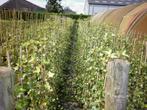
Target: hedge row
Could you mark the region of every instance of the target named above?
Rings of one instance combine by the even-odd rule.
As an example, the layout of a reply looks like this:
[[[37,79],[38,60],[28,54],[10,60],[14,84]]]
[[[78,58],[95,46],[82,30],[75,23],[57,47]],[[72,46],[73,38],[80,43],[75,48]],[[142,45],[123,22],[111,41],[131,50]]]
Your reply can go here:
[[[18,20],[22,20],[26,21],[31,20],[41,20],[45,21],[44,20],[49,18],[51,16],[57,15],[63,17],[61,16],[68,17],[74,19],[85,19],[90,17],[89,15],[85,15],[81,14],[77,15],[79,14],[73,14],[59,13],[55,13],[39,12],[30,12],[32,11],[28,12],[23,11],[11,10],[0,10],[0,18],[4,20],[15,20],[13,19]]]
[[[117,34],[117,30],[109,26],[103,25],[96,25],[96,26],[89,23],[89,21],[85,22],[86,21],[80,21],[78,33],[77,44],[76,68],[76,70],[77,75],[73,80],[73,84],[77,85],[76,86],[76,90],[75,91],[77,95],[76,97],[78,101],[83,103],[84,105],[84,109],[89,110],[104,110],[104,83],[106,72],[107,72],[106,67],[107,63],[113,59],[119,58],[127,60],[131,63],[131,69],[129,75],[129,84],[128,105],[128,110],[143,110],[145,106],[147,96],[145,87],[147,78],[146,76],[147,70],[147,62],[145,61],[144,48],[144,41],[140,39],[136,38],[132,38],[134,37],[130,35],[124,36],[120,36]]]
[[[73,21],[70,19],[66,18],[61,21],[59,17],[55,16],[51,16],[53,17],[43,22],[41,22],[31,25],[28,29],[22,30],[22,28],[18,29],[18,30],[17,34],[12,32],[10,34],[7,30],[7,32],[11,37],[1,45],[1,53],[0,58],[2,58],[2,62],[5,66],[7,63],[5,59],[4,61],[4,57],[7,58],[5,53],[9,53],[12,68],[15,70],[16,76],[15,95],[16,105],[16,109],[19,110],[25,109],[26,110],[56,110],[58,100],[58,96],[57,92],[59,88],[58,87],[58,82],[60,82],[60,78],[59,77],[62,72],[65,57],[65,51],[68,45],[70,38],[69,39],[71,26],[73,25]],[[18,23],[23,26],[19,26],[19,27],[23,27],[24,23]],[[25,22],[23,21],[14,21],[17,22]]]

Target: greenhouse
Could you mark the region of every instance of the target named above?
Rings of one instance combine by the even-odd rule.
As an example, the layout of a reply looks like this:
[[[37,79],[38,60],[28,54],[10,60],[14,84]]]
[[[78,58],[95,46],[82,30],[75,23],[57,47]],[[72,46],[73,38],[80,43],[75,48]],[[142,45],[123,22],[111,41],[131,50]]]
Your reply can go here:
[[[139,4],[135,4],[127,6],[126,6],[122,8],[117,9],[106,12],[102,15],[101,16],[95,15],[92,20],[92,22],[102,23],[109,24],[116,27],[119,27],[119,32],[122,34],[130,32],[140,33],[142,34],[146,34],[147,32],[147,3],[141,3]]]

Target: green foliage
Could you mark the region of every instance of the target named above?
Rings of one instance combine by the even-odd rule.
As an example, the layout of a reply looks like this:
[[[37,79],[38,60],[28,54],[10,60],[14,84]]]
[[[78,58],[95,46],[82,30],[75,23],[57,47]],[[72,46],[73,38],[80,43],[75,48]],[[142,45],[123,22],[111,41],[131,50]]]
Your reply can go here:
[[[63,12],[63,9],[61,5],[60,4],[61,0],[48,0],[46,7],[48,12],[56,13],[60,13]]]
[[[116,30],[110,27],[111,26],[101,25],[92,25],[88,22],[85,22],[85,21],[80,23],[79,27],[77,45],[76,67],[77,75],[73,81],[73,84],[75,84],[77,88],[75,90],[77,94],[76,98],[81,102],[84,104],[84,109],[89,110],[103,110],[104,108],[104,83],[106,71],[106,66],[108,62],[112,59],[117,58],[125,59],[131,62],[131,70],[129,76],[129,85],[128,110],[141,110],[144,108],[145,104],[146,90],[144,90],[145,86],[146,77],[147,69],[147,65],[144,59],[143,50],[143,44],[144,44],[142,40],[135,39],[135,40],[129,36],[123,37],[116,34]],[[133,42],[136,41],[136,43]]]
[[[71,25],[72,26],[73,22],[72,20],[67,18],[63,18],[62,20],[57,16],[50,16],[50,19],[47,20],[43,22],[32,22],[31,26],[28,27],[30,28],[21,29],[23,28],[20,28],[24,26],[23,21],[15,21],[15,22],[19,24],[17,29],[16,27],[14,32],[10,31],[10,34],[7,30],[5,35],[9,34],[11,35],[10,39],[8,39],[4,42],[3,42],[1,46],[3,55],[5,56],[8,50],[11,58],[11,65],[15,71],[16,75],[15,95],[16,105],[16,109],[19,110],[26,109],[35,110],[39,109],[40,110],[56,110],[58,98],[57,89],[58,91],[58,82],[60,82],[60,78],[59,77],[62,72],[62,65],[64,65],[64,54],[69,42],[70,30]],[[8,63],[3,60],[3,64],[5,65]],[[15,27],[11,26],[10,27],[12,29]],[[8,25],[6,26],[9,27]]]
[[[61,90],[60,85],[64,87],[66,75],[62,72],[66,69],[64,68],[69,68],[67,64],[68,60],[72,60],[74,64],[72,65],[76,73],[68,82],[72,83],[74,87],[72,92],[77,95],[73,98],[79,102],[83,102],[85,110],[104,110],[104,83],[106,71],[106,66],[109,61],[115,58],[119,58],[127,60],[131,63],[131,69],[129,75],[129,83],[128,106],[128,110],[143,110],[146,105],[145,104],[147,97],[146,93],[147,93],[145,86],[147,79],[146,75],[147,71],[147,62],[145,61],[144,50],[144,39],[133,38],[132,35],[120,36],[116,33],[116,29],[109,26],[103,25],[91,25],[89,21],[79,21],[79,27],[77,36],[75,38],[73,49],[74,51],[72,56],[66,56],[70,53],[65,52],[70,49],[70,44],[72,39],[70,37],[71,26],[73,25],[73,20],[66,17],[70,17],[74,19],[78,19],[83,17],[75,15],[65,15],[49,14],[45,14],[46,19],[28,19],[26,22],[22,19],[0,20],[0,28],[3,30],[0,30],[0,65],[7,65],[7,58],[6,53],[8,52],[10,56],[11,66],[15,71],[16,75],[15,96],[16,106],[16,110],[28,109],[31,110],[56,110],[56,107],[61,108],[58,102],[60,97],[64,95],[60,93],[61,96],[58,95]],[[84,16],[83,19],[86,17],[88,16]]]
[[[63,16],[70,17],[70,18],[78,20],[79,19],[87,19],[91,17],[89,15],[85,15],[79,14],[80,15],[76,14],[63,14]]]

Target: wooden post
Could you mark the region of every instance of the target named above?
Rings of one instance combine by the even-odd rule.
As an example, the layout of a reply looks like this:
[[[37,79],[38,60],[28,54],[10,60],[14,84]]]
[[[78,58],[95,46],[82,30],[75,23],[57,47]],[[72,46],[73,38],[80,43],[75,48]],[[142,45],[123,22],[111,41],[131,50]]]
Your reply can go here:
[[[4,67],[0,67],[0,110],[12,110],[16,109],[14,107],[14,102],[13,97],[14,93],[13,95],[14,83],[14,74],[12,70],[11,69],[11,68]]]
[[[130,64],[126,61],[119,59],[114,59],[114,60],[108,63],[107,68],[107,72],[105,82],[105,110],[126,110],[127,102],[128,86],[128,75],[130,67]]]
[[[145,62],[147,62],[147,40],[145,43]]]
[[[9,68],[11,68],[11,64],[9,52],[8,50],[6,53],[8,65]]]

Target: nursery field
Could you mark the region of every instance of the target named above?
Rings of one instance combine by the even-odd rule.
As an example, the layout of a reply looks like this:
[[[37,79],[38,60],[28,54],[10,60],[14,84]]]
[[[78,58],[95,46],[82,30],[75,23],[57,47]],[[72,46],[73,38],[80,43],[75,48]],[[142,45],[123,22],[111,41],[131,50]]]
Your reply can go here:
[[[84,109],[91,110],[103,110],[104,108],[104,86],[105,76],[107,71],[106,68],[108,61],[110,61],[114,59],[122,59],[127,60],[131,63],[131,67],[129,75],[129,84],[128,105],[128,110],[143,110],[145,106],[147,96],[146,94],[147,90],[145,84],[146,86],[147,74],[147,63],[144,52],[145,42],[146,36],[142,39],[139,38],[142,36],[138,35],[135,39],[133,34],[132,34],[124,36],[119,36],[116,30],[118,30],[113,28],[114,27],[109,27],[105,25],[90,25],[89,22],[81,21],[80,21],[79,25],[77,41],[76,69],[77,73],[77,74],[73,81],[74,84],[77,85],[76,91],[77,93],[76,98],[84,104]]]
[[[105,76],[107,72],[106,67],[108,62],[114,59],[121,59],[129,61],[131,65],[129,75],[128,99],[127,110],[144,110],[146,106],[147,102],[147,90],[146,86],[147,80],[147,57],[145,51],[145,44],[147,40],[147,36],[136,35],[132,33],[125,36],[121,36],[117,33],[117,29],[110,26],[104,25],[92,25],[88,19],[71,19],[71,18],[59,15],[47,15],[42,19],[31,19],[27,20],[21,19],[0,19],[0,66],[8,66],[12,68],[16,74],[15,79],[15,106],[16,110],[104,110],[105,101],[104,100],[104,88]]]

